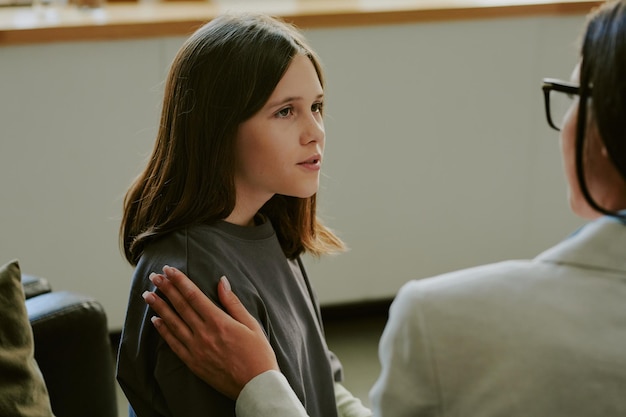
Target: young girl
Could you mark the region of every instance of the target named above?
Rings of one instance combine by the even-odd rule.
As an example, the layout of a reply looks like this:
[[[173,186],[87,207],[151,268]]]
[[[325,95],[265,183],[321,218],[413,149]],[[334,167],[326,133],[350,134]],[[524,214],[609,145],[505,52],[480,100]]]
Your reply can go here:
[[[316,199],[325,141],[322,115],[324,98],[322,71],[316,55],[292,27],[269,17],[248,14],[220,16],[198,30],[185,42],[174,60],[166,83],[161,122],[155,146],[145,170],[134,182],[125,198],[121,237],[126,259],[136,267],[118,356],[117,377],[129,401],[132,416],[235,416],[235,403],[194,376],[162,340],[151,323],[152,312],[141,299],[143,293],[155,289],[148,278],[168,264],[198,279],[195,284],[216,301],[215,287],[224,274],[259,323],[276,353],[277,363],[311,416],[327,417],[338,415],[335,394],[342,367],[326,347],[317,303],[299,255],[305,252],[319,255],[343,250],[342,241],[316,219]]]

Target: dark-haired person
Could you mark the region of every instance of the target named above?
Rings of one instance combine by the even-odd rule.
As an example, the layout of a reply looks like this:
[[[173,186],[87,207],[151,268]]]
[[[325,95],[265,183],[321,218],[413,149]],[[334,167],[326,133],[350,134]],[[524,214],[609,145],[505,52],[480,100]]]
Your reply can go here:
[[[268,16],[252,14],[221,15],[196,31],[181,47],[170,69],[165,90],[161,122],[154,149],[146,167],[127,191],[120,234],[126,258],[135,268],[118,357],[117,378],[130,404],[130,414],[142,417],[235,416],[235,401],[199,380],[159,337],[150,320],[154,314],[143,301],[140,295],[155,288],[150,281],[151,272],[158,271],[167,263],[197,278],[196,285],[216,300],[215,288],[222,275],[227,275],[247,308],[262,325],[262,333],[270,341],[280,368],[310,415],[320,417],[370,415],[369,411],[340,384],[341,366],[326,345],[317,302],[300,259],[302,252],[320,255],[343,250],[343,242],[316,218],[316,197],[325,144],[323,116],[324,91],[321,67],[315,54],[294,28]]]
[[[590,222],[564,241],[531,260],[509,261],[463,270],[405,284],[394,300],[380,344],[381,373],[370,394],[374,416],[391,417],[442,416],[529,416],[598,417],[626,415],[626,173],[626,1],[609,2],[590,14],[583,38],[581,58],[569,81],[545,80],[544,87],[549,125],[560,130],[562,157],[572,211]],[[162,318],[154,320],[158,330],[184,360],[204,381],[218,387],[227,383],[241,392],[236,396],[238,417],[290,417],[307,415],[276,366],[257,325],[224,282],[218,288],[221,300],[231,317],[202,297],[183,273],[166,268],[160,287],[170,298],[184,322],[156,295],[148,294],[146,300]],[[562,118],[551,109],[559,95],[573,99]]]

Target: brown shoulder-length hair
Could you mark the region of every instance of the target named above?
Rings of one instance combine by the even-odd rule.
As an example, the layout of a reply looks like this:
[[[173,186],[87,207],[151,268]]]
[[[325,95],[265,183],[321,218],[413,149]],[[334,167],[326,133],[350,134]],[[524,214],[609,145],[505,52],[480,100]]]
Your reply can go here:
[[[236,135],[239,125],[259,111],[269,98],[295,56],[299,54],[307,56],[315,67],[320,83],[324,86],[322,70],[317,56],[293,27],[268,16],[247,13],[222,15],[201,27],[183,44],[172,64],[166,81],[160,125],[153,151],[143,172],[136,178],[125,196],[120,231],[120,239],[126,259],[135,266],[148,243],[169,232],[194,224],[210,224],[227,217],[235,207],[234,160]],[[343,242],[316,218],[316,195],[304,199],[275,194],[259,211],[272,222],[285,255],[292,259],[305,251],[317,255],[344,250]]]

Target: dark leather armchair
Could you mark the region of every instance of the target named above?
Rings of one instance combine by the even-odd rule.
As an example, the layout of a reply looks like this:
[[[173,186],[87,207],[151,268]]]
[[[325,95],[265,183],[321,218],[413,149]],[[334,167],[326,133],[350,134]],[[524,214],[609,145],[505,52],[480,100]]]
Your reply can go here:
[[[36,361],[43,375],[50,398],[52,409],[56,417],[117,417],[116,388],[114,376],[114,358],[108,331],[106,315],[101,305],[93,298],[80,294],[64,291],[52,291],[48,281],[42,278],[22,275],[22,283],[26,298],[26,306],[33,331]]]

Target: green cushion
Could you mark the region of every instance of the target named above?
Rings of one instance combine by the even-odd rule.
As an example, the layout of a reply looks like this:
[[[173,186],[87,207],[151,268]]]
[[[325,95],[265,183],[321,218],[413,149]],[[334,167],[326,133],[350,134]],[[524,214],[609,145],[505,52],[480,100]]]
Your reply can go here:
[[[21,276],[18,261],[13,261],[0,267],[0,416],[31,417],[43,417],[53,416],[47,391],[44,380],[35,360],[32,329],[29,322],[25,305],[25,298],[21,282]]]

